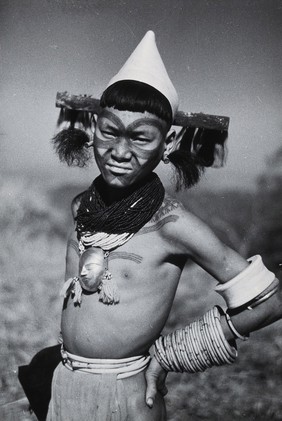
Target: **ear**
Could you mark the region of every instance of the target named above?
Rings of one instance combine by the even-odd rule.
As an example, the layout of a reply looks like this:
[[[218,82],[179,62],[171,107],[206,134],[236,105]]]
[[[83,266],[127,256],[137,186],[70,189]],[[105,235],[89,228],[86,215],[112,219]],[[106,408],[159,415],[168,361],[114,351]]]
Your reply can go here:
[[[96,129],[97,122],[98,118],[98,116],[97,114],[93,114],[91,118],[91,128],[90,126],[92,137],[91,135],[91,139],[87,142],[85,146],[88,148],[93,146],[94,142],[94,136]]]
[[[165,143],[164,155],[168,156],[175,148],[175,144],[176,134],[175,130],[170,129],[166,136]]]
[[[175,130],[171,129],[168,133],[166,137],[165,143],[165,147],[162,158],[165,164],[169,162],[169,155],[173,152],[178,149],[185,129],[183,129],[178,133],[177,134]]]
[[[167,135],[165,143],[166,143],[163,158],[167,160],[169,155],[176,150],[178,150],[180,146],[180,143],[184,134],[186,130],[186,126],[185,128],[183,128],[177,133],[176,134],[175,130],[170,130]]]
[[[87,143],[86,141],[85,147],[88,148],[92,147],[94,143],[93,136],[92,137]]]

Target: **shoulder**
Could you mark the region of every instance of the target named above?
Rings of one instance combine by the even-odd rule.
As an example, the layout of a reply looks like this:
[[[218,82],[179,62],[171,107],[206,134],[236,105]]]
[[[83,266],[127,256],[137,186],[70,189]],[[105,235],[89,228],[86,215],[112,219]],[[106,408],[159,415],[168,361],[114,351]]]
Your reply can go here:
[[[150,223],[155,223],[159,221],[165,220],[169,221],[170,220],[178,221],[178,225],[190,223],[192,224],[200,220],[196,216],[187,210],[182,203],[177,199],[167,194],[166,194],[162,204],[159,209],[154,215],[150,221]]]
[[[159,221],[163,219],[164,217],[178,213],[179,213],[180,208],[184,206],[179,202],[179,201],[172,197],[167,194],[166,194],[162,203],[159,209],[158,210],[153,216],[150,221],[150,223],[154,223]]]
[[[194,214],[185,208],[181,202],[174,198],[168,195],[166,195],[162,205],[151,220],[150,223],[158,224],[160,233],[164,239],[174,246],[179,251],[177,252],[193,255],[201,249],[205,248],[204,245],[211,244],[215,245],[215,236],[213,232],[207,224]]]
[[[141,229],[140,233],[144,234],[149,232],[158,231],[160,235],[171,241],[178,237],[183,228],[193,224],[194,216],[190,212],[186,210],[181,202],[175,198],[167,194],[166,194],[162,203],[159,209],[153,216],[149,222]]]

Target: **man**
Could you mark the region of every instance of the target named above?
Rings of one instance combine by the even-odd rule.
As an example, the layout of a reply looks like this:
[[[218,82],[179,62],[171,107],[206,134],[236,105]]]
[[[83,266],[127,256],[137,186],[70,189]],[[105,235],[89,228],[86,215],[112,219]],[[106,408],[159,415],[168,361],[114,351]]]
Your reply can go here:
[[[166,416],[163,396],[166,392],[165,378],[168,371],[202,371],[212,366],[233,363],[237,355],[235,339],[244,339],[250,332],[281,318],[281,296],[277,293],[278,283],[273,274],[266,269],[258,256],[248,261],[220,242],[209,228],[195,216],[185,210],[180,203],[166,194],[160,181],[153,171],[161,161],[173,163],[179,171],[180,179],[186,187],[195,183],[205,165],[210,165],[211,150],[205,151],[205,145],[199,144],[193,147],[191,138],[182,133],[178,136],[170,129],[178,106],[178,96],[168,76],[157,49],[153,32],[149,31],[120,71],[110,82],[101,99],[101,112],[92,119],[94,134],[92,138],[81,132],[76,123],[88,130],[89,122],[73,121],[71,127],[55,138],[58,152],[67,159],[80,156],[76,145],[73,157],[71,143],[81,137],[81,152],[93,147],[95,159],[101,174],[84,193],[75,198],[72,205],[75,227],[68,242],[66,280],[61,325],[63,341],[62,353],[63,361],[55,371],[48,420],[165,420]],[[218,292],[223,295],[229,308],[228,315],[219,308],[214,308],[194,323],[163,338],[160,334],[168,317],[183,268],[190,258],[218,280]],[[78,263],[80,258],[90,247],[95,255],[95,266],[103,269],[99,284],[91,291],[85,287],[84,274],[93,268]],[[155,352],[151,359],[148,355],[149,349],[155,342]]]

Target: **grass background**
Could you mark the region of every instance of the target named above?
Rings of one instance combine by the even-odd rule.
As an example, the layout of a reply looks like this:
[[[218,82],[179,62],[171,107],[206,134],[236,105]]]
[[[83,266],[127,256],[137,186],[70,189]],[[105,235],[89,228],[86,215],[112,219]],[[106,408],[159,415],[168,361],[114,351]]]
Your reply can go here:
[[[64,277],[64,260],[67,229],[70,222],[69,204],[72,197],[83,188],[66,185],[56,189],[23,179],[5,178],[0,185],[0,223],[1,235],[0,262],[1,266],[0,279],[1,290],[0,301],[0,389],[0,420],[7,421],[19,420],[24,421],[36,419],[28,411],[23,392],[17,378],[18,366],[27,364],[36,352],[43,348],[56,343],[59,331],[61,300],[58,294]],[[239,357],[234,366],[215,368],[199,374],[169,374],[167,404],[169,420],[177,421],[216,420],[282,420],[282,400],[280,396],[282,385],[282,352],[281,321],[252,335],[249,341],[238,344]],[[281,257],[279,237],[279,211],[282,207],[276,192],[267,193],[262,197],[255,194],[234,192],[217,193],[192,191],[185,195],[180,195],[186,206],[210,224],[222,240],[246,255],[261,245],[263,252],[263,257],[271,268],[277,268],[277,263]],[[166,327],[167,331],[187,324],[215,304],[223,304],[220,297],[212,289],[217,282],[193,264],[184,271],[169,320]],[[268,206],[271,199],[273,206]]]

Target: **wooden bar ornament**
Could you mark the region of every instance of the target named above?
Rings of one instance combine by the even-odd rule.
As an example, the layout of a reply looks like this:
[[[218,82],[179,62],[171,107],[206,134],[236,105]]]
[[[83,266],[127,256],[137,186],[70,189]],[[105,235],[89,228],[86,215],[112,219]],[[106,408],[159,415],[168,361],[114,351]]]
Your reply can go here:
[[[192,113],[180,111],[177,111],[173,124],[175,126],[190,127],[194,127],[213,130],[222,131],[227,131],[229,126],[229,117],[223,116],[213,115],[201,113]],[[88,95],[74,95],[70,94],[66,91],[62,92],[57,92],[56,101],[56,107],[63,108],[80,111],[85,111],[91,113],[99,113],[101,109],[99,99],[94,98]]]

